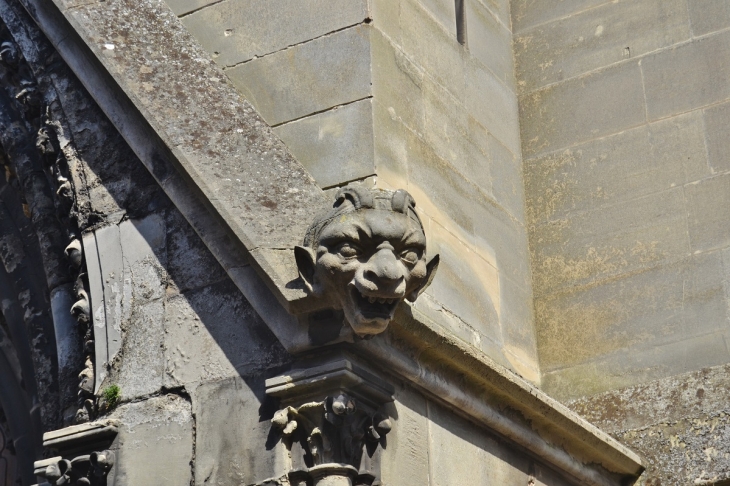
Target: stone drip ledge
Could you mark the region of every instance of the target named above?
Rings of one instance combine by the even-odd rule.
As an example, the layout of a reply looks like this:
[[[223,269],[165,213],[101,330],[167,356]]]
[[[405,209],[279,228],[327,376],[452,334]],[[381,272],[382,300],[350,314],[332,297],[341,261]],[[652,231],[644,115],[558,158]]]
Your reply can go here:
[[[395,374],[420,388],[423,393],[458,410],[469,420],[478,422],[576,479],[577,483],[602,486],[632,484],[644,470],[640,457],[628,448],[531,384],[510,370],[495,362],[485,354],[443,331],[441,327],[412,307],[404,307],[399,310],[384,337],[358,343],[353,347],[386,373]]]
[[[289,352],[298,353],[310,346],[306,331],[291,314],[306,310],[304,293],[292,283],[296,276],[291,248],[298,243],[314,213],[326,205],[323,193],[246,101],[231,86],[162,0],[109,0],[101,2],[74,0],[20,0],[77,76],[186,218]],[[578,484],[617,485],[637,476],[643,469],[636,455],[483,354],[439,330],[439,326],[408,306],[402,306],[386,337],[356,343],[353,348],[377,360],[380,367],[418,385],[425,392],[457,408],[473,420],[498,432],[577,480]]]

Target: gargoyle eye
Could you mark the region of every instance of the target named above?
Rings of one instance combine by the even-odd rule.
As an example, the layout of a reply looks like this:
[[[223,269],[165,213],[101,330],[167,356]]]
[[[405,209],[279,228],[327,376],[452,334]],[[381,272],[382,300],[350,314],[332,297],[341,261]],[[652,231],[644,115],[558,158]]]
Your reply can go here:
[[[342,257],[347,258],[353,258],[359,256],[361,253],[361,249],[356,245],[352,243],[346,242],[338,245],[337,251]]]
[[[417,263],[420,258],[420,252],[416,249],[412,248],[408,248],[400,252],[400,258],[409,264],[413,264]]]

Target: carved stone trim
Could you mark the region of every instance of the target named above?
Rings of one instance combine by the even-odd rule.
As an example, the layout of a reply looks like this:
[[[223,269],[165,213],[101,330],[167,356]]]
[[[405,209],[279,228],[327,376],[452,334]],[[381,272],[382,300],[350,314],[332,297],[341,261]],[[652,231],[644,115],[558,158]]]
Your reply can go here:
[[[387,446],[386,436],[393,426],[382,405],[393,401],[394,388],[370,371],[348,359],[338,359],[328,363],[294,371],[289,374],[266,380],[267,394],[281,399],[282,407],[273,417],[272,426],[290,451],[292,459],[290,481],[296,485],[346,486],[379,484],[380,455]]]
[[[107,484],[107,478],[115,462],[115,455],[113,451],[108,449],[117,435],[117,429],[113,426],[96,423],[90,423],[65,428],[44,434],[44,447],[56,455],[48,459],[36,461],[34,467],[36,475],[45,478],[52,486],[103,486]]]

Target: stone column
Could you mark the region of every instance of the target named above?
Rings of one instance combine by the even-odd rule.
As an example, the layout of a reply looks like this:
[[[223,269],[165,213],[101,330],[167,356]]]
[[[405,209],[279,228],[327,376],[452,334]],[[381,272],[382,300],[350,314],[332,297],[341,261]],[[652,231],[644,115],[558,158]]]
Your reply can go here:
[[[393,401],[394,388],[373,372],[349,358],[340,356],[325,362],[320,361],[266,381],[267,394],[281,399],[282,407],[275,415],[271,423],[291,452],[290,481],[297,485],[310,483],[316,486],[362,486],[377,483],[380,473],[380,455],[387,444],[385,437],[391,429],[391,420],[383,411],[383,404]]]

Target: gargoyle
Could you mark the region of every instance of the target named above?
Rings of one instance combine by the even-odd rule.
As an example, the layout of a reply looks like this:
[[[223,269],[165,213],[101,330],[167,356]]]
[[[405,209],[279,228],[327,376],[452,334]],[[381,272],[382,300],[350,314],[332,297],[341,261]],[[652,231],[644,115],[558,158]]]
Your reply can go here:
[[[415,210],[415,202],[405,190],[370,189],[356,185],[348,185],[338,192],[332,209],[316,218],[307,231],[303,246],[295,247],[295,255],[300,276],[309,294],[324,299],[331,308],[342,310],[347,321],[358,336],[376,335],[384,331],[393,317],[397,306],[405,299],[414,302],[432,280],[438,265],[438,255],[426,262],[426,239],[422,224]]]

